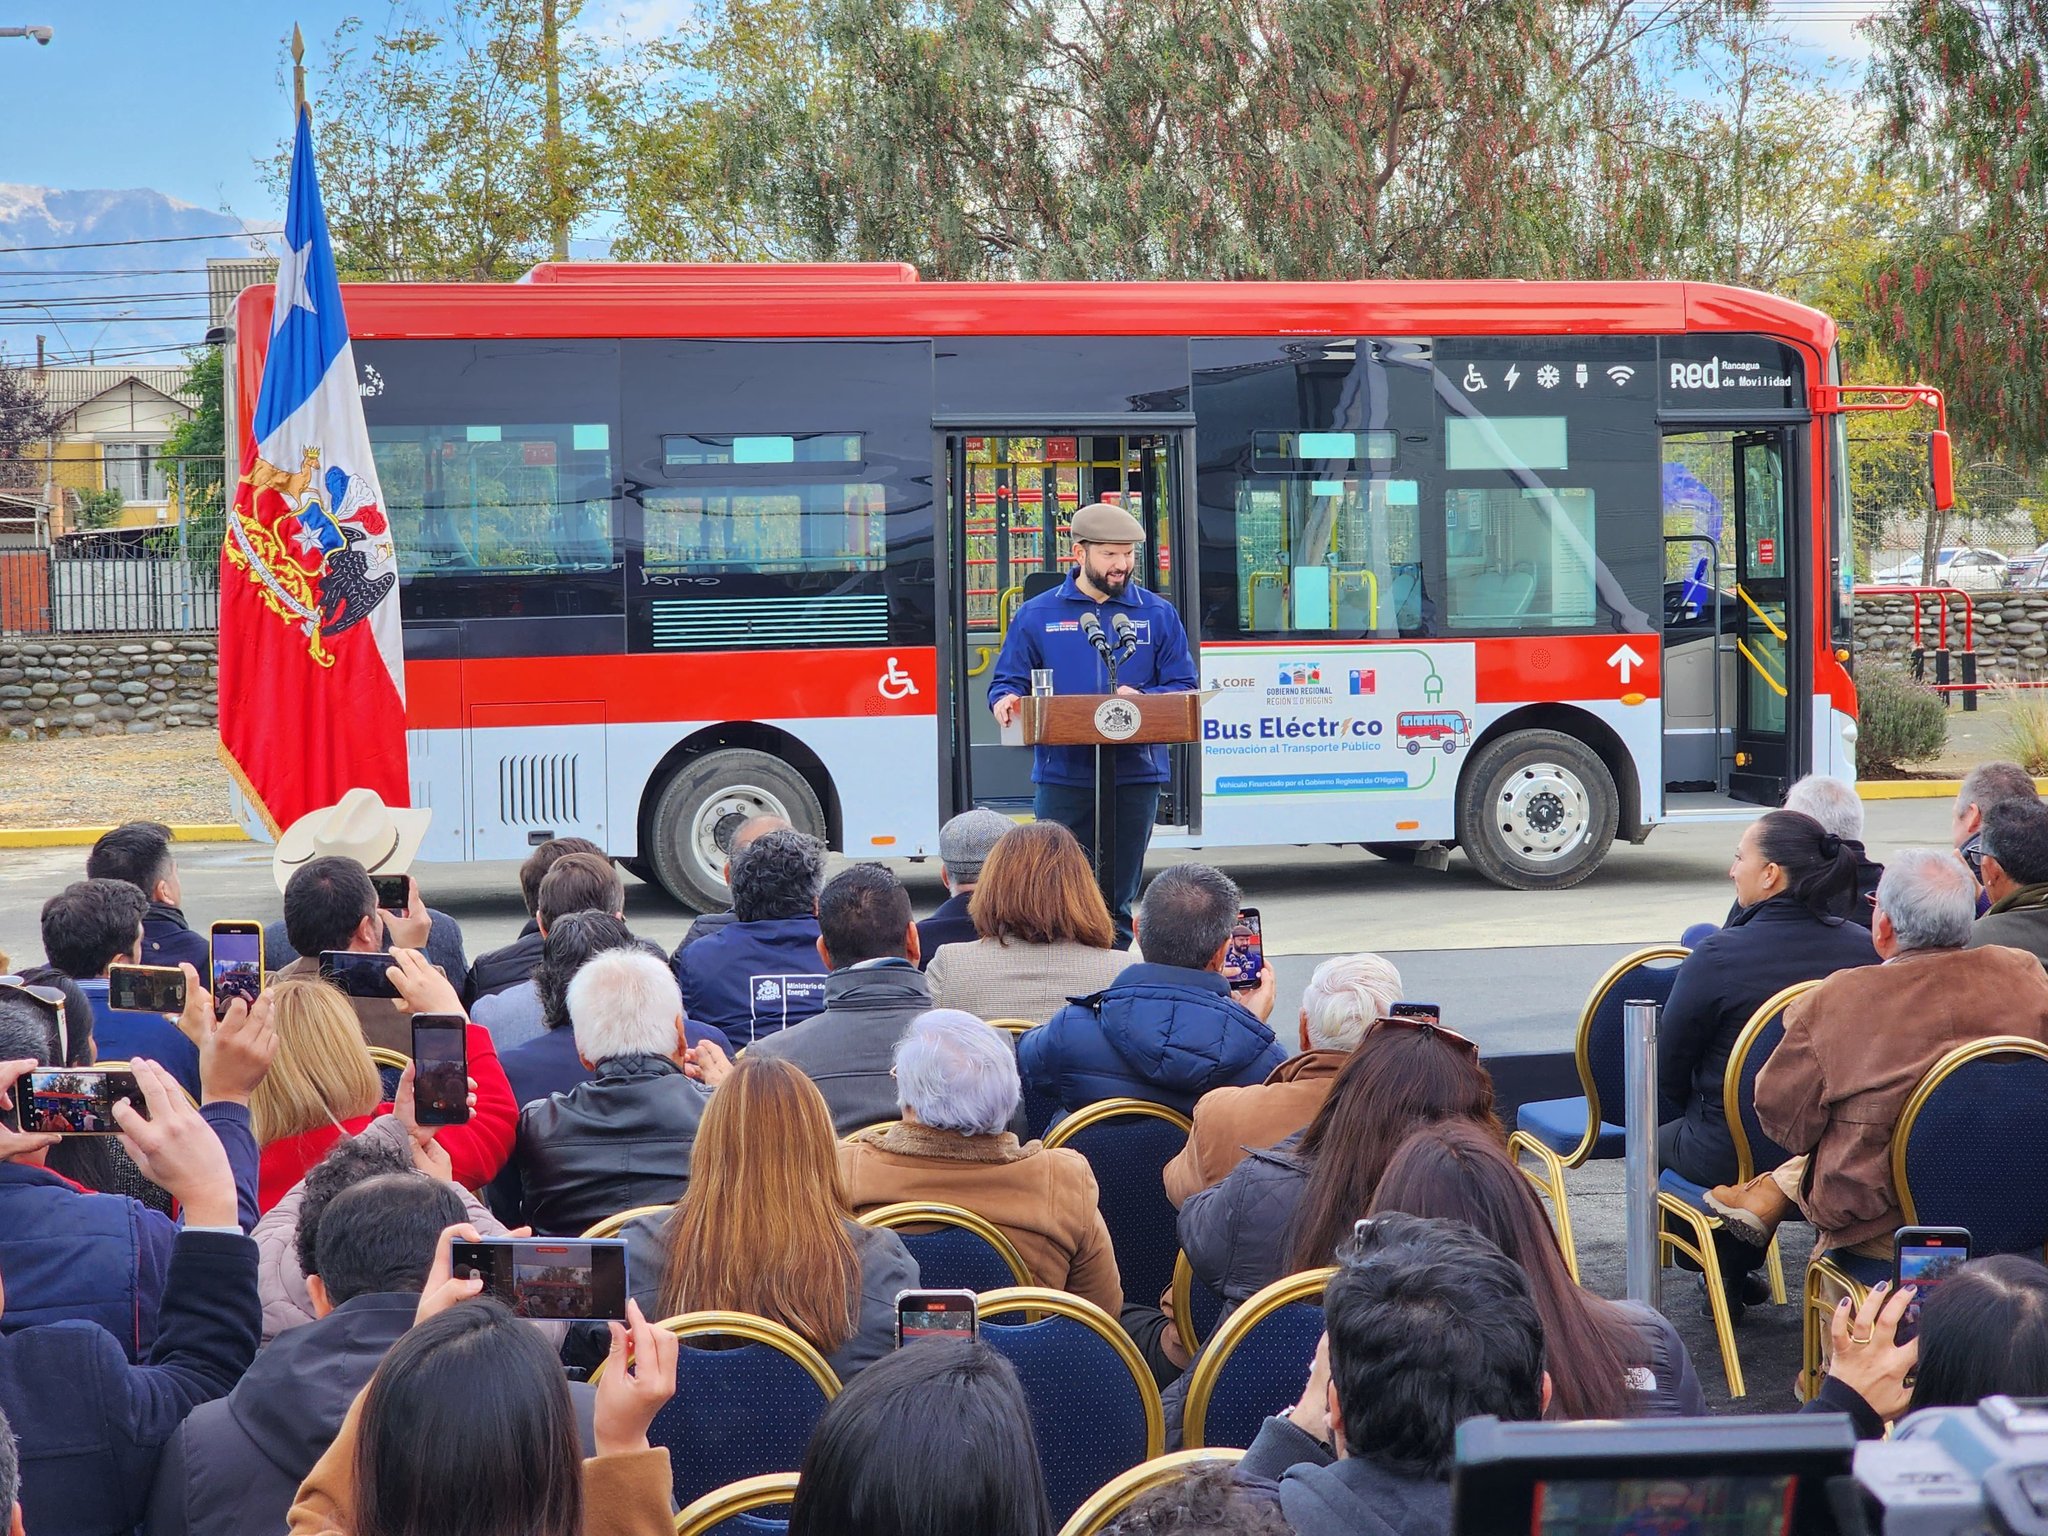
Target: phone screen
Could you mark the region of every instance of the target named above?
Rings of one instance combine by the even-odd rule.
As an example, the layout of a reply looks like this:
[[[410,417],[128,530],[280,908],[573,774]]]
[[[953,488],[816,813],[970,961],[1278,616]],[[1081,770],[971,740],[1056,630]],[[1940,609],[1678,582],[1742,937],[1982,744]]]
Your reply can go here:
[[[409,876],[400,875],[375,875],[371,877],[379,909],[402,913],[408,909],[410,901]]]
[[[399,994],[387,974],[393,963],[388,952],[323,951],[320,957],[321,977],[346,995],[357,997],[397,998]]]
[[[146,1103],[134,1074],[124,1069],[72,1068],[31,1071],[16,1087],[21,1130],[29,1132],[52,1132],[62,1135],[113,1135],[120,1130],[112,1115],[113,1103],[124,1099],[147,1117]]]
[[[1433,1024],[1440,1024],[1440,1006],[1432,1003],[1397,1002],[1390,1005],[1390,1014],[1394,1016],[1418,1018]]]
[[[133,1011],[177,1015],[184,1010],[187,991],[183,972],[174,968],[118,964],[110,967],[108,973],[108,1007],[118,1011]]]
[[[414,1090],[416,1118],[421,1125],[455,1125],[469,1122],[466,1020],[456,1015],[419,1015],[411,1025],[415,1068]]]
[[[1897,1233],[1895,1241],[1894,1286],[1913,1286],[1917,1292],[1900,1321],[1895,1335],[1901,1344],[1916,1336],[1921,1307],[1955,1269],[1970,1259],[1970,1235],[1962,1229],[1904,1228]]]
[[[1261,914],[1256,908],[1240,908],[1226,951],[1225,964],[1235,969],[1230,985],[1233,990],[1250,990],[1258,985],[1264,966]]]
[[[252,1006],[261,990],[263,957],[262,930],[256,923],[222,923],[213,924],[210,933],[210,968],[209,989],[213,996],[217,1015],[224,1015],[228,1004],[237,997]]]
[[[896,1326],[898,1346],[928,1337],[972,1338],[978,1334],[978,1316],[975,1294],[964,1290],[912,1290],[899,1293],[896,1299]]]
[[[456,1278],[482,1277],[485,1293],[509,1307],[520,1317],[585,1320],[624,1320],[627,1295],[626,1246],[624,1239],[571,1240],[511,1238],[452,1244],[452,1272]]]

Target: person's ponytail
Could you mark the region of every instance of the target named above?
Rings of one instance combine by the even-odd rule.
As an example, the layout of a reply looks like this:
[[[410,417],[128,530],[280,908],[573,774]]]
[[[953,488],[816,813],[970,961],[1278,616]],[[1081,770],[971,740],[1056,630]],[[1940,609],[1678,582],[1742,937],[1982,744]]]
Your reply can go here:
[[[1762,857],[1785,871],[1786,893],[1823,921],[1838,922],[1850,916],[1857,889],[1857,870],[1864,853],[1863,843],[1828,832],[1817,820],[1798,811],[1778,810],[1764,815],[1758,824],[1757,848]]]

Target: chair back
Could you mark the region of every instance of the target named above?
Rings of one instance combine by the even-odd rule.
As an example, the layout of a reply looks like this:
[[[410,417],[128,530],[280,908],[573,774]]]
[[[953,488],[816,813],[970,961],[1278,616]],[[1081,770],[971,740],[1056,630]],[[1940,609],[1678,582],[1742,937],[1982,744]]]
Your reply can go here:
[[[390,1103],[395,1102],[400,1082],[406,1067],[411,1064],[410,1059],[403,1053],[387,1047],[367,1046],[370,1056],[377,1069],[383,1102]]]
[[[1819,985],[1818,981],[1805,981],[1784,989],[1759,1005],[1736,1038],[1724,1072],[1723,1108],[1737,1157],[1736,1184],[1744,1183],[1760,1169],[1776,1168],[1792,1155],[1768,1136],[1755,1112],[1755,1080],[1785,1034],[1784,1012],[1793,1001]]]
[[[680,1339],[676,1392],[658,1411],[649,1429],[649,1443],[670,1449],[674,1499],[685,1507],[722,1486],[769,1473],[797,1473],[811,1432],[841,1384],[822,1356],[792,1330],[766,1319],[736,1312],[706,1311],[681,1314],[657,1324]],[[590,1379],[601,1380],[602,1364]]]
[[[1892,1170],[1906,1225],[1963,1226],[1970,1231],[1972,1255],[2019,1253],[2040,1257],[2048,1236],[2048,1114],[2048,1046],[2023,1037],[2001,1036],[1975,1041],[1947,1052],[1928,1072],[1908,1100],[1892,1139]]]
[[[675,1519],[675,1536],[782,1536],[788,1529],[787,1508],[799,1481],[796,1473],[776,1473],[743,1479],[713,1490],[685,1507]],[[760,1513],[778,1510],[782,1513]]]
[[[1160,1454],[1164,1447],[1164,1413],[1152,1372],[1118,1322],[1093,1304],[1068,1293],[1033,1287],[1016,1287],[984,1294],[980,1301],[980,1338],[1015,1366],[1028,1402],[1053,1518],[1064,1522],[1088,1496],[1118,1473]]]
[[[1069,1147],[1081,1153],[1093,1169],[1098,1187],[1098,1203],[1111,1239],[1125,1298],[1133,1302],[1151,1305],[1170,1288],[1178,1245],[1178,1212],[1167,1197],[1163,1182],[1163,1167],[1182,1151],[1192,1124],[1187,1117],[1167,1107],[1132,1098],[1114,1098],[1082,1107],[1044,1136],[1047,1147]]]
[[[840,1138],[843,1143],[851,1143],[873,1131],[889,1129],[901,1123],[897,1120],[887,1120],[871,1124],[860,1128]]]
[[[954,1205],[936,1202],[901,1202],[871,1209],[858,1218],[863,1225],[896,1231],[917,1263],[923,1289],[967,1289],[978,1293],[1034,1283],[1026,1264],[1006,1234],[976,1213]]]
[[[1000,1018],[985,1021],[992,1027],[1005,1032],[1014,1037],[1019,1037],[1038,1027],[1043,1021],[1035,1021],[1019,1018]]]
[[[1183,1420],[1183,1444],[1190,1447],[1221,1446],[1248,1447],[1265,1417],[1299,1397],[1323,1329],[1322,1293],[1336,1267],[1328,1266],[1281,1278],[1252,1295],[1220,1326],[1191,1367]]]
[[[1145,1494],[1180,1479],[1204,1464],[1237,1462],[1244,1451],[1227,1447],[1203,1447],[1172,1452],[1147,1461],[1118,1475],[1086,1499],[1061,1529],[1058,1536],[1095,1536],[1116,1520]]]
[[[1680,964],[1691,951],[1681,946],[1652,946],[1623,957],[1593,986],[1579,1020],[1575,1049],[1578,1076],[1589,1107],[1587,1136],[1589,1141],[1597,1137],[1603,1120],[1620,1125],[1626,1100],[1623,1062],[1624,1004],[1632,1000],[1651,1000],[1661,1005],[1668,1001]]]
[[[627,1224],[641,1217],[671,1212],[676,1208],[673,1204],[651,1204],[626,1209],[601,1219],[579,1235],[583,1239],[616,1238]]]
[[[1225,1298],[1194,1275],[1191,1263],[1183,1250],[1176,1255],[1170,1297],[1170,1313],[1183,1346],[1193,1355],[1214,1330],[1226,1306]]]

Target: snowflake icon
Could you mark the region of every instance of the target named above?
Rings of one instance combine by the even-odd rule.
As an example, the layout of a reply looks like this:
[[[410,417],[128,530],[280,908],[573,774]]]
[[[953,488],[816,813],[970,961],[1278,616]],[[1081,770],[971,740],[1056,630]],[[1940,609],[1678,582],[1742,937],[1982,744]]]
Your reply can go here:
[[[1536,378],[1539,386],[1545,389],[1552,389],[1558,386],[1561,381],[1560,371],[1554,366],[1546,364],[1541,366],[1537,371]]]

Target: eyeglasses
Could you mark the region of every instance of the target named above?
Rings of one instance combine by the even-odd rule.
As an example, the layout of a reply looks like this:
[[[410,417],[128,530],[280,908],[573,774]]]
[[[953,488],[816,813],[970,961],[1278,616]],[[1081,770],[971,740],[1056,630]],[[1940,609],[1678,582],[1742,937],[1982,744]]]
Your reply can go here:
[[[59,988],[28,983],[20,975],[0,975],[0,992],[12,992],[26,997],[54,1011],[58,1028],[59,1044],[59,1062],[68,1061],[69,1053],[67,1020],[64,994]]]
[[[1473,1040],[1434,1021],[1424,1018],[1406,1015],[1383,1015],[1368,1026],[1364,1037],[1388,1030],[1417,1032],[1427,1037],[1440,1038],[1450,1045],[1476,1058],[1479,1054],[1479,1048]]]
[[[1379,1245],[1378,1218],[1366,1217],[1355,1221],[1352,1232],[1335,1246],[1334,1257],[1338,1264],[1348,1267],[1363,1263]]]

